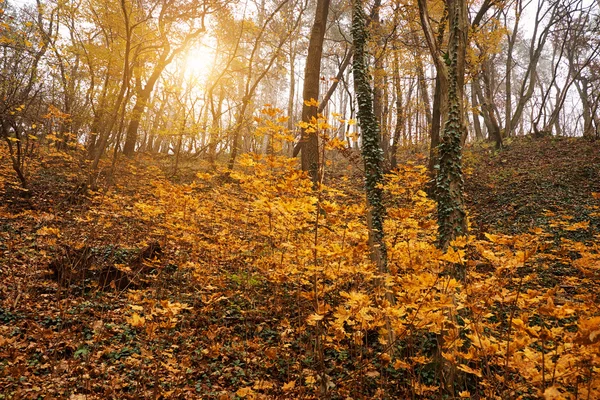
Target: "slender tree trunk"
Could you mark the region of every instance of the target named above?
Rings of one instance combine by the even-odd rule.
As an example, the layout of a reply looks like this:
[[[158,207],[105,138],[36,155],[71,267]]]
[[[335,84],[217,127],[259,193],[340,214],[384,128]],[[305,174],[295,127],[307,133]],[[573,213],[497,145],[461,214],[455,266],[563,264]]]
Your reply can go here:
[[[309,124],[317,117],[317,107],[308,103],[313,99],[318,101],[319,97],[321,60],[322,54],[323,44],[330,4],[330,0],[317,0],[317,4],[314,22],[311,32],[305,70],[304,78],[302,116],[302,122]],[[314,184],[318,181],[319,157],[319,143],[316,129],[313,127],[307,132],[307,128],[303,128],[301,138],[302,144],[301,165],[303,172],[307,170]]]
[[[390,152],[391,153],[390,162],[391,169],[397,168],[397,152],[398,146],[404,125],[404,114],[402,98],[402,89],[399,68],[398,56],[394,53],[393,71],[395,95],[396,99],[396,123],[394,131],[393,140]]]
[[[483,140],[484,138],[479,118],[480,112],[480,108],[479,103],[477,97],[476,89],[475,85],[476,85],[475,81],[476,77],[473,77],[471,83],[471,104],[473,111],[473,116],[472,114],[474,128],[475,132],[475,136],[476,140]]]
[[[418,56],[417,65],[417,71],[422,99],[424,105],[426,122],[427,124],[427,131],[430,131],[432,127],[433,115],[432,117],[431,105],[430,101],[429,92],[426,79],[422,59]]]
[[[289,132],[293,132],[295,127],[294,114],[294,100],[296,88],[295,66],[296,52],[294,45],[291,40],[290,45],[290,52],[289,56],[290,72],[290,89],[288,101],[288,115],[287,128]]]
[[[237,155],[240,149],[240,136],[242,131],[245,126],[246,116],[246,112],[255,93],[260,83],[265,77],[277,60],[286,41],[296,30],[303,14],[299,14],[290,30],[287,33],[279,42],[275,50],[271,53],[270,58],[260,74],[253,80],[253,69],[255,66],[256,57],[260,54],[260,47],[262,36],[266,30],[274,16],[287,4],[289,0],[285,0],[263,21],[260,33],[256,36],[248,63],[248,71],[244,78],[245,88],[239,111],[236,117],[236,121],[233,128],[233,135],[231,151],[228,166],[229,171],[233,169]]]
[[[480,80],[478,77],[474,78],[473,83],[479,101],[481,105],[481,112],[488,131],[489,136],[488,139],[495,142],[496,149],[499,149],[503,146],[500,125],[496,116],[496,112],[493,106],[493,101],[491,93],[492,89],[490,79],[488,75],[489,69],[486,67],[482,67],[481,78],[484,82],[484,88],[482,91],[480,84]]]
[[[431,131],[430,136],[430,149],[428,166],[428,170],[432,179],[435,179],[436,174],[436,170],[435,166],[438,165],[439,161],[438,147],[440,142],[440,135],[442,119],[447,109],[447,105],[443,106],[447,102],[443,100],[447,97],[447,80],[443,78],[443,74],[438,73],[436,76],[434,94]],[[429,194],[433,194],[432,189]]]
[[[125,96],[129,87],[130,75],[130,63],[131,43],[132,29],[130,25],[130,15],[126,5],[125,0],[121,0],[121,10],[123,14],[125,26],[126,39],[121,86],[120,90],[118,94],[114,108],[114,116],[110,120],[100,136],[99,141],[96,146],[89,176],[89,187],[95,190],[99,163],[102,156],[107,146],[116,121],[117,121],[122,107],[125,113]]]
[[[137,134],[141,119],[146,107],[146,105],[150,97],[150,92],[146,93],[145,90],[138,94],[134,107],[132,110],[131,117],[127,129],[125,142],[123,152],[126,156],[131,157],[135,151],[135,147],[137,140]]]

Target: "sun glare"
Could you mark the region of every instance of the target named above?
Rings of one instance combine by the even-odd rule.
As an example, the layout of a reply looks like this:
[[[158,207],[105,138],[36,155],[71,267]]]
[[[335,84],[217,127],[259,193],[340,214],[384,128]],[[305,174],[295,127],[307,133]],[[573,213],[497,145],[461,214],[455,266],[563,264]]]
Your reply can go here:
[[[185,60],[185,64],[186,74],[188,74],[200,78],[207,78],[212,68],[214,60],[214,53],[213,49],[203,45],[194,47],[188,50]]]

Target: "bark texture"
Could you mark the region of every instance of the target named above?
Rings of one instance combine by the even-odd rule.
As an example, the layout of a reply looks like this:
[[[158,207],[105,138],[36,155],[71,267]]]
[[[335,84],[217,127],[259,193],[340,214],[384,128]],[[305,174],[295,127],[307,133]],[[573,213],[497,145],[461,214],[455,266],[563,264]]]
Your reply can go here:
[[[382,201],[382,190],[380,186],[383,181],[383,153],[380,142],[380,132],[378,122],[373,109],[373,95],[366,64],[367,55],[365,49],[367,41],[367,32],[365,26],[366,17],[363,9],[361,0],[353,0],[352,33],[354,45],[353,71],[358,105],[358,117],[362,135],[362,154],[364,163],[366,192],[368,211],[369,237],[372,259],[377,265],[381,272],[387,272],[387,253],[384,241],[384,232],[383,228],[385,216],[385,208]]]
[[[315,18],[310,37],[304,77],[302,116],[302,121],[310,124],[313,119],[317,117],[317,107],[305,104],[313,99],[319,100],[320,77],[322,50],[330,4],[330,0],[318,0],[316,9]],[[302,129],[301,140],[302,145],[301,166],[303,171],[308,171],[313,182],[317,182],[318,178],[319,158],[319,150],[318,137],[316,129]]]

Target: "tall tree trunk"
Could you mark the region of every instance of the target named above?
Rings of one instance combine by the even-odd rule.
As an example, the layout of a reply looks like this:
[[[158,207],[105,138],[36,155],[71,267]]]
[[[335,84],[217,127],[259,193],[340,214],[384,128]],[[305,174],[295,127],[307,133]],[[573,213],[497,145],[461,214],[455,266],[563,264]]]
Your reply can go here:
[[[384,46],[381,29],[380,16],[381,0],[375,0],[370,17],[370,30],[375,38],[376,48],[374,56],[373,87],[373,111],[377,120],[380,129],[381,143],[382,149],[384,153],[384,160],[387,153],[387,149],[389,141],[386,128],[385,119],[385,94],[384,90],[386,73],[384,67]]]
[[[310,124],[313,119],[317,117],[317,107],[306,103],[312,100],[319,100],[320,76],[322,50],[330,4],[330,0],[317,0],[317,4],[314,22],[311,32],[305,70],[304,78],[302,116],[302,122]],[[301,138],[302,143],[301,166],[303,171],[307,171],[315,184],[318,180],[319,158],[319,143],[316,129],[309,129],[303,128]]]
[[[525,107],[533,95],[538,77],[537,70],[539,61],[548,38],[552,31],[552,27],[562,18],[559,12],[561,1],[553,1],[548,3],[549,10],[544,10],[541,6],[537,9],[534,21],[533,33],[530,41],[529,56],[529,62],[522,81],[515,110],[512,115],[507,115],[506,118],[510,118],[510,128],[515,127],[520,124]],[[545,27],[540,30],[540,26],[543,20],[548,21]]]
[[[447,108],[448,84],[447,79],[444,74],[437,73],[435,82],[431,130],[430,137],[430,149],[428,166],[428,170],[432,180],[435,180],[436,172],[436,167],[439,163],[438,147],[440,142],[440,130],[441,132],[442,119],[446,119]],[[429,190],[429,195],[435,195],[433,190]]]
[[[381,186],[383,179],[382,165],[383,161],[383,154],[380,144],[380,135],[378,123],[373,108],[373,97],[366,65],[367,55],[365,49],[367,42],[367,34],[365,26],[366,17],[363,8],[363,0],[353,0],[352,33],[354,45],[353,71],[358,105],[358,117],[362,135],[362,153],[364,162],[366,191],[368,211],[367,217],[369,228],[369,239],[372,260],[376,263],[380,272],[387,272],[387,252],[384,240],[384,228],[385,208],[382,201],[383,193]]]
[[[430,148],[430,157],[428,165],[429,172],[434,182],[436,175],[436,167],[439,157],[438,150],[441,126],[444,126],[448,117],[449,103],[448,99],[449,93],[449,84],[448,69],[441,49],[441,45],[443,40],[446,21],[449,14],[449,6],[454,3],[447,0],[442,19],[439,24],[439,29],[436,37],[431,26],[426,0],[418,0],[419,16],[428,48],[433,59],[436,71],[436,84],[434,92],[434,98],[432,118],[432,124]],[[429,190],[430,194],[435,194],[433,190]]]
[[[296,54],[296,50],[294,44],[290,40],[290,52],[289,56],[290,74],[290,85],[288,103],[288,115],[287,128],[290,133],[294,131],[295,122],[294,119],[294,100],[296,89],[295,64]],[[287,153],[289,154],[289,150]]]
[[[475,81],[476,77],[473,77],[471,83],[471,106],[473,110],[472,115],[475,134],[476,140],[483,140],[484,138],[482,129],[481,124],[479,118],[480,112],[480,108],[479,103],[477,97],[476,89],[475,85],[476,85]]]
[[[396,123],[394,131],[393,140],[390,152],[390,163],[391,169],[395,169],[397,166],[397,153],[398,145],[404,126],[404,114],[402,98],[402,89],[399,68],[398,54],[394,53],[393,70],[394,85],[396,101]]]
[[[144,112],[150,96],[150,91],[143,90],[138,93],[134,107],[132,110],[131,117],[127,129],[125,142],[123,152],[126,156],[131,157],[134,153],[137,140],[137,134],[141,119]]]
[[[446,249],[451,241],[457,237],[467,234],[466,215],[463,194],[462,151],[462,137],[465,129],[464,114],[464,81],[466,48],[468,31],[466,23],[467,19],[466,0],[448,0],[447,4],[449,15],[449,40],[448,55],[450,63],[448,72],[449,82],[448,102],[449,106],[449,112],[439,148],[440,156],[440,166],[436,181],[438,206],[438,232],[440,248]]]
[[[170,46],[166,46],[145,85],[142,88],[141,77],[137,75],[138,85],[136,96],[136,100],[127,129],[126,138],[123,152],[126,156],[131,157],[135,150],[140,122],[145,111],[154,88],[163,71],[171,61],[173,55],[178,53],[182,49],[178,49],[169,57]]]
[[[482,90],[479,77],[474,78],[473,83],[477,96],[481,106],[481,113],[488,131],[489,136],[488,139],[495,142],[496,149],[500,149],[503,145],[501,131],[496,112],[493,106],[492,90],[492,85],[490,81],[490,77],[488,76],[489,68],[485,66],[486,63],[483,64],[481,74],[481,78],[484,83],[484,89]]]
[[[419,55],[417,62],[417,72],[419,81],[419,85],[425,112],[426,121],[427,125],[427,131],[431,131],[433,117],[432,115],[431,106],[428,88],[424,70],[423,61]]]
[[[508,43],[506,63],[505,94],[505,123],[504,132],[507,137],[512,136],[513,132],[513,128],[511,119],[512,113],[512,78],[513,58],[514,46],[516,42],[522,10],[522,0],[517,0],[515,16],[515,23],[511,33],[507,35],[508,39]]]
[[[246,113],[253,97],[260,83],[266,76],[280,55],[283,47],[288,38],[295,32],[302,17],[302,12],[298,15],[293,25],[287,33],[281,39],[278,43],[276,49],[271,53],[270,58],[263,69],[253,81],[253,69],[255,66],[255,62],[260,53],[260,44],[264,33],[277,13],[287,4],[289,0],[283,0],[264,21],[260,31],[256,37],[254,43],[248,63],[248,70],[244,78],[245,88],[240,107],[233,129],[233,136],[230,157],[228,163],[228,169],[232,170],[234,166],[237,155],[240,150],[240,136],[242,131],[246,124]]]
[[[115,123],[118,119],[122,107],[125,113],[125,97],[126,93],[129,88],[131,67],[130,64],[132,30],[131,26],[130,13],[127,8],[125,0],[121,0],[121,9],[124,18],[126,37],[126,41],[123,65],[123,69],[120,89],[117,96],[113,112],[113,117],[109,120],[107,125],[100,135],[99,140],[96,144],[93,159],[90,170],[88,184],[91,189],[95,190],[97,186],[97,179],[99,164],[101,158],[108,144]]]

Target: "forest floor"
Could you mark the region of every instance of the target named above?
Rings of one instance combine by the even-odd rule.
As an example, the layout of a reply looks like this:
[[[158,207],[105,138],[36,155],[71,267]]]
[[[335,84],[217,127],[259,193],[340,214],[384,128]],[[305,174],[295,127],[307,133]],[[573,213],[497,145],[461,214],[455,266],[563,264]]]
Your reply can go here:
[[[99,191],[82,194],[80,183],[85,181],[86,165],[65,154],[47,152],[30,164],[31,191],[24,197],[10,183],[13,178],[5,153],[0,162],[0,295],[0,399],[281,398],[319,398],[327,391],[329,398],[438,398],[434,367],[416,359],[435,343],[435,335],[419,334],[403,341],[400,353],[387,360],[375,328],[337,338],[318,330],[334,329],[344,299],[352,297],[357,286],[368,285],[367,273],[353,270],[367,259],[364,220],[351,214],[362,214],[360,180],[341,176],[324,192],[315,226],[310,207],[295,198],[315,200],[302,177],[281,165],[260,168],[249,158],[242,169],[259,168],[246,174],[216,174],[188,167],[173,177],[169,158],[156,161],[142,154],[134,161],[120,161],[111,185],[102,179]],[[580,317],[572,343],[596,347],[596,336],[581,340],[585,320],[592,333],[599,314],[600,145],[577,139],[523,139],[508,143],[501,153],[484,144],[469,148],[465,154],[466,194],[473,237],[516,248],[518,242],[503,235],[536,235],[542,239],[535,250],[543,254],[530,264],[524,262],[505,290],[513,290],[526,273],[536,277],[525,281],[530,293],[542,293],[536,309],[542,315],[545,303],[564,307],[563,316],[551,316],[545,326],[557,337],[571,315],[565,310],[571,299],[580,304],[572,307]],[[434,241],[433,211],[419,190],[424,180],[405,178],[417,186],[397,191],[407,204],[390,213],[390,219],[410,215],[411,228],[399,228],[389,248],[402,252],[401,242]],[[564,379],[555,363],[556,380],[541,368],[541,384],[524,372],[522,386],[502,398],[567,398],[574,393],[594,393],[595,378],[564,373]],[[485,398],[486,390],[509,390],[508,378],[487,364],[490,384],[479,387],[485,363],[463,362],[460,397]],[[318,251],[326,255],[330,246],[338,275],[325,271],[316,285],[296,261],[310,259]],[[477,245],[478,255],[465,264],[482,276],[500,269],[493,254],[482,261],[483,245]],[[498,301],[496,324],[527,316],[538,315]],[[357,320],[367,326],[376,313],[372,306],[362,317],[346,316],[346,330],[356,332]],[[532,322],[530,345],[511,350],[528,355],[539,347],[540,329]],[[310,245],[317,225],[322,244]],[[271,185],[275,168],[286,176]],[[410,214],[417,205],[425,210],[419,217]],[[551,344],[541,341],[541,359]],[[334,233],[345,232],[341,242],[333,242]],[[423,246],[422,258],[433,251]],[[415,167],[408,166],[407,174],[416,174]],[[451,255],[438,255],[440,260],[451,260]],[[590,355],[587,366],[599,360]],[[353,284],[336,280],[357,279]]]
[[[596,200],[591,194],[600,192],[600,150],[597,144],[587,142],[579,139],[559,138],[534,139],[527,137],[508,143],[503,151],[498,153],[489,147],[480,147],[465,154],[466,183],[465,187],[470,215],[480,232],[501,232],[507,234],[522,233],[532,228],[548,226],[549,213],[570,215],[578,220],[584,220],[589,218],[590,211]]]

